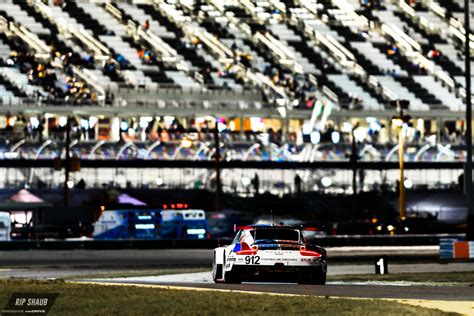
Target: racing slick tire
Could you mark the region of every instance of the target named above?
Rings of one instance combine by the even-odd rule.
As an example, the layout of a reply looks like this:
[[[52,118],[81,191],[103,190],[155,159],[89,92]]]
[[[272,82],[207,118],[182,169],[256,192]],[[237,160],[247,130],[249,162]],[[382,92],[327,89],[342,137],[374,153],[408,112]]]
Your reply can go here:
[[[298,272],[298,278],[297,283],[300,284],[324,285],[325,285],[326,281],[326,274],[321,268],[317,268],[312,271],[304,270]]]
[[[222,278],[224,272],[223,269],[223,265],[221,264],[217,264],[216,267],[215,272],[213,274],[213,281],[216,283],[221,283],[223,282],[219,279],[223,279]]]
[[[326,283],[326,273],[320,270],[320,271],[313,273],[312,278],[312,284],[319,285],[325,285]]]
[[[241,276],[235,272],[229,271],[227,272],[225,272],[224,279],[224,283],[233,284],[240,284],[241,282]]]

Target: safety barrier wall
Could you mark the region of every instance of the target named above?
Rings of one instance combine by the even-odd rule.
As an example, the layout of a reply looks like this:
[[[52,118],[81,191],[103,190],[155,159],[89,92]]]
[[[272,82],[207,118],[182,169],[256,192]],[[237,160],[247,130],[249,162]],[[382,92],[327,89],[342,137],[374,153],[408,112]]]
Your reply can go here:
[[[79,240],[29,241],[25,240],[7,241],[0,242],[0,251],[7,250],[62,250],[85,249],[93,250],[110,249],[211,249],[218,246],[218,240],[211,239],[209,240],[98,240]],[[326,247],[357,246],[403,246],[438,245],[443,238],[458,239],[464,239],[465,235],[431,234],[424,235],[404,235],[394,236],[360,235],[348,235],[324,236],[316,237],[315,242],[320,245]],[[474,243],[471,247],[474,249]]]
[[[440,259],[474,259],[474,241],[466,241],[462,238],[445,238],[447,239],[442,238],[440,241]]]

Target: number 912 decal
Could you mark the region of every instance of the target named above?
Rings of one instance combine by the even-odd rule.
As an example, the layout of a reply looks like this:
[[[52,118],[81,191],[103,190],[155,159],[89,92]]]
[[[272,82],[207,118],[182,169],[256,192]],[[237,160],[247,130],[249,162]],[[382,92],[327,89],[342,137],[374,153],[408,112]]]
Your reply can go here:
[[[248,266],[248,264],[252,264],[259,265],[260,263],[260,256],[246,256],[245,258],[245,262]]]

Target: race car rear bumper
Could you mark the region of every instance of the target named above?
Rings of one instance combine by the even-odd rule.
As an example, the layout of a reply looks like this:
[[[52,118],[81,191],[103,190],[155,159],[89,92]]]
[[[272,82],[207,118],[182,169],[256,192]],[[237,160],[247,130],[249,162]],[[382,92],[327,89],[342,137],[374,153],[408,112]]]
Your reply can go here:
[[[292,281],[306,274],[326,274],[327,265],[325,261],[320,261],[320,265],[304,266],[295,266],[276,264],[274,266],[262,265],[234,265],[232,268],[231,273],[238,276],[242,280],[271,280]]]

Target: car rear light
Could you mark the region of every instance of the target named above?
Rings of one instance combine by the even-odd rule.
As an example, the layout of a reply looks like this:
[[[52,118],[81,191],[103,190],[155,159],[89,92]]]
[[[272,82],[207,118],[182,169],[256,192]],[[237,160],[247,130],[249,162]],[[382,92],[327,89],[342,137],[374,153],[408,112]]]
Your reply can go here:
[[[308,250],[307,251],[306,246],[301,246],[300,249],[300,253],[302,256],[306,256],[321,257],[322,255],[322,254],[316,251],[312,250]]]
[[[254,245],[250,248],[247,246],[248,247],[243,247],[242,250],[234,252],[238,255],[255,255],[258,251],[258,246],[256,245]],[[245,243],[242,243],[242,245],[246,245]]]
[[[234,224],[234,232],[241,230],[251,230],[255,228],[252,226],[247,226],[249,225],[242,226]]]

